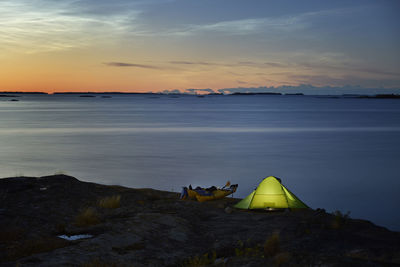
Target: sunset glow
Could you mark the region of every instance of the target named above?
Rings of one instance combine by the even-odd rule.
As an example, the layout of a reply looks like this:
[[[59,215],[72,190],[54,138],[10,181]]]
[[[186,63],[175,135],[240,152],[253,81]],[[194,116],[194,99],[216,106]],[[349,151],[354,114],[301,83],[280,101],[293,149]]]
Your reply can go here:
[[[214,90],[224,88],[276,86],[309,84],[315,86],[359,86],[363,88],[400,88],[400,41],[398,12],[400,6],[397,1],[218,1],[211,0],[199,1],[148,0],[144,1],[65,0],[61,1],[41,0],[8,0],[0,2],[0,60],[0,91],[40,91],[49,92],[72,91],[93,91],[158,92],[177,89],[182,91],[189,88],[210,88]]]

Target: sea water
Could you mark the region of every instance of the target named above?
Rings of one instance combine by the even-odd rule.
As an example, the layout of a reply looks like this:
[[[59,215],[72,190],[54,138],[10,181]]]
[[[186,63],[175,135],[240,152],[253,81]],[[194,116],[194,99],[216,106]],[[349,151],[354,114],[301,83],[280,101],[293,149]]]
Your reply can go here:
[[[74,176],[81,180],[107,184],[116,184],[131,187],[180,191],[182,186],[222,186],[228,181],[240,184],[234,197],[245,197],[266,177],[272,175],[282,179],[282,183],[312,208],[324,208],[329,212],[337,210],[344,212],[351,211],[350,217],[366,219],[394,230],[400,231],[400,213],[396,210],[400,199],[399,165],[400,161],[400,101],[396,99],[369,99],[342,97],[250,95],[234,96],[224,96],[216,95],[203,97],[170,95],[114,95],[110,98],[97,97],[80,97],[76,95],[22,95],[17,102],[12,102],[7,98],[0,98],[0,168],[2,177],[21,176],[40,176],[62,173]]]

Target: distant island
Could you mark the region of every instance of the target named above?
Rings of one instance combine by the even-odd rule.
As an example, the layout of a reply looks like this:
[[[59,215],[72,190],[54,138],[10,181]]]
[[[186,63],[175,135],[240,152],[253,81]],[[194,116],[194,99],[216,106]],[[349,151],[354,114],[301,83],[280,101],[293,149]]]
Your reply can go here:
[[[14,91],[0,91],[0,94],[33,94],[46,95],[49,93],[43,92],[30,92]]]
[[[233,96],[240,95],[282,95],[282,93],[268,92],[243,92],[245,93],[240,92],[236,92],[228,95],[235,95]]]
[[[387,99],[391,99],[395,98],[396,99],[400,99],[400,95],[396,94],[376,94],[378,95],[370,96],[366,95],[362,96],[359,97],[362,98],[374,98]]]
[[[19,95],[5,94],[0,94],[0,97],[5,97],[9,98],[14,97],[22,97]]]

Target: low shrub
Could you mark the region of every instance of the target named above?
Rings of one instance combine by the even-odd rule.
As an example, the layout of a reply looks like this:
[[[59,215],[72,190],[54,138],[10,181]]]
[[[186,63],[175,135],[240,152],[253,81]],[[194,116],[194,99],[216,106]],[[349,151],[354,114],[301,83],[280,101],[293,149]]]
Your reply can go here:
[[[95,225],[99,223],[100,223],[100,219],[98,215],[98,214],[94,208],[89,207],[80,212],[75,219],[75,222],[76,226],[82,227],[87,226]]]
[[[88,262],[82,264],[81,267],[116,267],[120,266],[120,265],[116,263],[112,263],[104,261],[98,258],[94,258]]]
[[[281,266],[281,265],[289,262],[291,258],[291,256],[289,252],[282,252],[277,254],[276,254],[274,258],[275,267],[276,266]]]
[[[145,203],[145,201],[143,200],[137,200],[136,202],[137,204],[144,205]]]
[[[331,225],[332,228],[334,229],[338,229],[342,227],[350,217],[350,211],[349,211],[346,213],[342,213],[341,211],[337,210],[332,213],[334,215],[334,219]]]
[[[267,257],[272,257],[279,253],[280,251],[280,240],[279,233],[277,232],[275,232],[267,239],[264,245],[264,256]]]
[[[244,242],[240,240],[238,242],[239,247],[235,248],[235,255],[239,257],[258,257],[262,256],[262,247],[258,244],[255,246],[245,246]]]
[[[100,200],[99,199],[98,205],[102,208],[112,209],[119,208],[120,206],[121,195],[113,195],[115,196],[106,197]]]

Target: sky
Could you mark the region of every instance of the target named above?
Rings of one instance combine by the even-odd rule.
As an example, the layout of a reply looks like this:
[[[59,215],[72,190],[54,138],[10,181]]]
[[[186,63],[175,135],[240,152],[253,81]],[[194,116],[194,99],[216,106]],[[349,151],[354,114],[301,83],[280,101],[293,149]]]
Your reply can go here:
[[[210,89],[214,91],[226,88],[237,90],[243,88],[289,88],[300,89],[308,86],[321,91],[327,88],[351,88],[395,91],[400,88],[400,1],[394,0],[355,1],[282,0],[112,0],[0,0],[0,91],[42,91],[46,92],[85,91],[156,92],[191,89]]]

